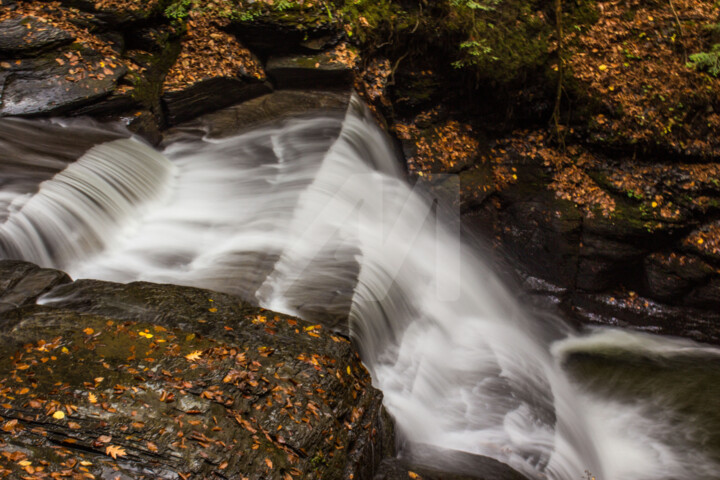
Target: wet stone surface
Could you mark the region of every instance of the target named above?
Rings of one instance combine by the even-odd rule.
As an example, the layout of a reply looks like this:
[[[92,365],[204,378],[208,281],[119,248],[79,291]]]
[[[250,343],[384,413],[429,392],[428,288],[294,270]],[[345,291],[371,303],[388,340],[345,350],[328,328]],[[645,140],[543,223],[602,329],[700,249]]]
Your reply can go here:
[[[370,386],[370,378],[348,340],[325,331],[322,327],[247,305],[235,297],[192,288],[140,283],[121,285],[96,281],[80,281],[60,286],[40,303],[4,312],[0,318],[4,333],[0,348],[7,353],[0,360],[0,478],[67,478],[150,479],[227,478],[240,479],[371,478],[381,459],[392,451],[392,426],[381,406],[381,394]],[[3,301],[31,276],[49,271],[14,261],[15,275],[10,274],[9,262],[3,262]]]

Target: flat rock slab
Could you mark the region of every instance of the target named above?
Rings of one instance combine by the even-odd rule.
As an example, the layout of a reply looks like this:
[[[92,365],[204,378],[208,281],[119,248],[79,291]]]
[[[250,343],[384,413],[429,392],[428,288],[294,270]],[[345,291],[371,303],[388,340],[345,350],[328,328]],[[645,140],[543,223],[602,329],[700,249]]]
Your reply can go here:
[[[20,56],[70,43],[76,39],[71,33],[47,24],[34,17],[26,16],[21,16],[0,21],[0,57],[9,57]]]
[[[191,86],[182,90],[166,92],[162,96],[163,105],[166,111],[168,124],[175,125],[203,114],[221,109],[237,103],[251,99],[271,92],[272,88],[267,83],[250,80],[220,77],[217,77],[198,82]]]
[[[352,68],[346,64],[336,59],[332,54],[327,52],[314,55],[302,55],[273,57],[268,60],[266,71],[276,87],[280,89],[299,88],[307,88],[311,89],[322,88],[341,88],[350,86],[352,82]]]
[[[3,313],[0,322],[5,333],[0,342],[0,474],[17,478],[38,474],[115,479],[371,479],[382,456],[392,450],[392,428],[381,406],[381,394],[372,388],[369,376],[348,341],[298,319],[255,308],[232,296],[192,288],[140,283],[125,285],[86,280],[59,286],[44,299],[42,306],[33,305]],[[36,269],[16,261],[15,286]]]
[[[120,65],[105,73],[106,68],[99,66],[104,58],[92,52],[84,54],[85,65],[95,69],[79,73],[71,63],[58,56],[48,55],[32,59],[26,59],[11,63],[10,73],[4,76],[0,99],[0,117],[13,115],[22,116],[58,114],[67,112],[106,97],[114,90],[118,79],[126,73],[126,68]]]
[[[337,111],[339,115],[345,115],[353,91],[349,90],[332,92],[326,91],[288,90],[278,91],[226,108],[213,112],[183,123],[166,131],[164,135],[164,146],[188,136],[194,137],[201,136],[211,138],[221,138],[234,135],[254,127],[282,120],[286,118],[305,115],[320,111]]]
[[[416,464],[404,459],[385,459],[380,466],[374,480],[406,480],[410,479],[421,480],[528,480],[528,478],[510,467],[491,458],[487,457],[460,452],[449,452],[446,457],[456,459],[456,462],[443,460],[437,463],[440,469]]]

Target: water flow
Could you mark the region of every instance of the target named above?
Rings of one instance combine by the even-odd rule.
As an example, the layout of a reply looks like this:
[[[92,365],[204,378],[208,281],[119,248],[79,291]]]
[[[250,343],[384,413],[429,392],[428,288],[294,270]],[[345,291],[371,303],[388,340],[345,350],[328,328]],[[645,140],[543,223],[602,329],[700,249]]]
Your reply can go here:
[[[637,390],[646,371],[630,377],[637,355],[686,366],[686,358],[718,358],[717,349],[623,332],[623,342],[607,341],[613,333],[602,331],[575,336],[561,323],[530,318],[476,254],[460,242],[456,217],[446,213],[445,201],[406,184],[389,141],[356,100],[345,117],[332,114],[290,120],[223,139],[187,138],[168,147],[162,156],[135,140],[117,140],[94,147],[78,161],[40,185],[36,194],[7,193],[19,200],[0,229],[4,257],[29,259],[47,266],[63,266],[74,276],[120,281],[145,280],[195,285],[244,295],[270,308],[296,314],[348,331],[355,339],[404,441],[404,452],[423,462],[436,462],[447,449],[493,457],[534,478],[579,479],[587,469],[602,480],[710,479],[716,469],[717,451],[707,447],[719,439],[702,434],[698,418],[712,414],[698,405],[712,401],[696,387],[710,378],[705,370],[694,369],[696,404],[679,394],[672,368],[663,383]],[[452,465],[459,470],[472,471],[473,463]]]

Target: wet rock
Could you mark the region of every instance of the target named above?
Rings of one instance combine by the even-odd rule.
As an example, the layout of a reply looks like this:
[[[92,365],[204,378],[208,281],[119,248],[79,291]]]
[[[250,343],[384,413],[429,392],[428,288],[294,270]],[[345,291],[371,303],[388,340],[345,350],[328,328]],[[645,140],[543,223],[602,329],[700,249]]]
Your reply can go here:
[[[381,405],[381,394],[372,388],[369,377],[349,342],[305,321],[252,307],[233,296],[192,288],[142,283],[124,285],[85,280],[59,286],[42,303],[6,312],[0,318],[5,333],[0,340],[2,351],[16,353],[0,357],[0,381],[4,404],[0,405],[0,475],[20,476],[42,464],[45,473],[92,474],[97,478],[146,479],[212,478],[285,479],[372,479],[382,457],[393,454],[392,425]],[[21,278],[39,268],[15,261],[15,270],[5,264],[6,277]]]
[[[70,277],[63,272],[51,269],[42,269],[34,265],[21,262],[6,260],[0,260],[0,278],[2,278],[2,290],[0,294],[0,312],[10,310],[25,305],[33,304],[42,295],[58,285],[71,282]]]
[[[23,56],[43,50],[71,43],[75,38],[71,33],[40,21],[34,17],[21,16],[0,21],[0,57],[12,58],[16,56]]]
[[[266,82],[219,77],[201,81],[181,90],[163,93],[162,99],[166,114],[168,125],[175,125],[203,114],[224,108],[234,104],[254,98],[271,92],[272,88]]]
[[[573,292],[563,299],[561,309],[567,316],[583,324],[606,325],[630,328],[653,333],[690,338],[697,341],[716,344],[720,344],[720,315],[717,311],[698,309],[685,306],[669,305],[639,296],[633,292],[618,292],[614,294],[592,294]]]
[[[646,287],[649,295],[657,300],[676,302],[694,286],[705,281],[714,271],[712,267],[696,257],[674,253],[656,253],[649,255],[644,261],[644,271]]]
[[[126,69],[119,65],[107,75],[100,66],[93,76],[84,75],[80,79],[69,72],[75,68],[67,61],[58,62],[53,54],[33,59],[26,59],[17,64],[13,62],[10,74],[4,77],[0,110],[0,116],[16,115],[20,116],[62,114],[107,97],[114,89],[118,80],[126,73]],[[86,51],[83,56],[88,65],[99,65],[104,57],[92,51]]]
[[[277,121],[290,117],[309,114],[316,111],[337,111],[339,115],[344,115],[350,100],[352,90],[345,91],[310,91],[288,90],[278,91],[252,99],[230,107],[192,119],[164,132],[165,144],[175,141],[188,134],[201,134],[210,138],[222,138],[265,123]]]
[[[141,107],[140,102],[130,93],[122,93],[112,92],[106,97],[98,101],[77,109],[72,112],[72,116],[112,117],[119,112],[125,112]]]
[[[447,460],[438,459],[438,463],[431,467],[413,462],[412,458],[407,459],[401,458],[386,459],[382,462],[374,480],[405,480],[413,478],[423,480],[529,480],[525,476],[508,466],[488,457],[460,452],[444,452],[444,456]]]
[[[282,56],[270,58],[265,70],[275,86],[280,89],[295,88],[348,88],[352,83],[352,67],[336,59],[332,54],[326,52],[315,55]]]

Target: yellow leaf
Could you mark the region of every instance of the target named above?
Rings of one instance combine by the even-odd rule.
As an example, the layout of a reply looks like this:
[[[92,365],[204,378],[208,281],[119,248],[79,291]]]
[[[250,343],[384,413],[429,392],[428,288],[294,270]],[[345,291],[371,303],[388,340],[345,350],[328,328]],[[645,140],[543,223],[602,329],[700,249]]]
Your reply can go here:
[[[66,347],[62,347],[61,350],[62,353],[67,354],[69,353],[69,351]]]
[[[408,473],[409,478],[414,479],[419,479],[421,478],[417,473],[410,471]]]
[[[57,410],[52,416],[54,419],[61,420],[65,418],[65,414],[63,411]]]
[[[87,466],[93,465],[92,464],[92,462],[88,461],[82,461],[81,460],[80,465],[88,467]]]
[[[214,313],[218,311],[218,309],[214,307],[212,308],[207,309],[210,311],[208,312]]]
[[[603,64],[598,67],[598,68],[600,71],[604,71],[607,70],[608,67],[605,65]]]
[[[348,375],[352,375],[351,367],[349,366],[347,366],[347,371]]]
[[[125,450],[121,447],[113,445],[110,445],[106,447],[106,454],[110,456],[114,459],[117,459],[117,457],[121,457],[126,455],[127,454]]]
[[[185,358],[190,361],[194,361],[199,359],[202,355],[202,351],[197,350],[192,352],[189,354],[185,355]]]
[[[25,466],[29,466],[33,463],[27,460],[23,460],[19,462],[18,461],[18,465],[25,467]]]
[[[97,402],[97,398],[95,394],[91,392],[89,393],[88,394],[88,399],[90,403],[94,404]]]
[[[697,243],[700,245],[702,245],[704,242],[705,241],[701,238],[698,238]]]

